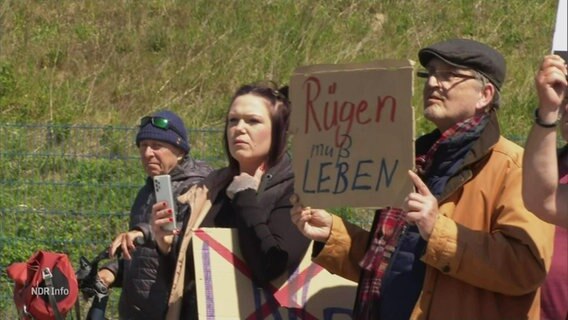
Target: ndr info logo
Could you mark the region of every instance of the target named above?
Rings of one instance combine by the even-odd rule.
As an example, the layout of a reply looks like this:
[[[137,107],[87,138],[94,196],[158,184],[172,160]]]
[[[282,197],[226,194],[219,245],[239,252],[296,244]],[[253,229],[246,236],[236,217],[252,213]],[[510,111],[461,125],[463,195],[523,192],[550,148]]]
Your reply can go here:
[[[41,296],[45,295],[62,296],[68,296],[69,294],[69,288],[62,287],[58,288],[50,287],[32,287],[31,290],[32,295]]]

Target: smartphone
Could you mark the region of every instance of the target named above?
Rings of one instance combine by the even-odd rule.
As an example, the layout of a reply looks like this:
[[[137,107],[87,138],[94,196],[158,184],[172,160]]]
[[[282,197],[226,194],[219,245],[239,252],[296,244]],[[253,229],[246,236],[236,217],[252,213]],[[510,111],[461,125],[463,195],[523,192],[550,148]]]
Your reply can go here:
[[[159,175],[153,177],[155,191],[156,201],[157,203],[165,201],[169,205],[167,206],[173,210],[173,216],[172,214],[173,221],[170,223],[162,226],[163,230],[173,231],[176,227],[176,208],[173,196],[171,184],[171,180],[170,175]]]

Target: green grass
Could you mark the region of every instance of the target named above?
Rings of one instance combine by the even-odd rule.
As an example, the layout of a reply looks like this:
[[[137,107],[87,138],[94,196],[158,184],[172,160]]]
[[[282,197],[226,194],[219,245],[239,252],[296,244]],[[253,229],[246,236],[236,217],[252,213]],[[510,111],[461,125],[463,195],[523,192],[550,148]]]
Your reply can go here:
[[[417,49],[436,41],[452,37],[476,38],[501,50],[508,61],[508,79],[503,91],[503,108],[500,116],[505,134],[526,135],[530,120],[530,111],[536,103],[532,78],[541,57],[549,52],[557,0],[503,1],[310,1],[165,1],[60,1],[4,0],[0,6],[2,29],[0,40],[0,116],[3,121],[134,125],[140,117],[158,108],[167,107],[181,114],[189,127],[220,127],[230,94],[242,83],[269,78],[285,84],[296,66],[311,64],[357,62],[388,58],[416,59]],[[431,128],[417,112],[417,132],[422,133]],[[420,107],[420,96],[416,94],[414,104]],[[417,81],[415,91],[419,93],[421,84]]]

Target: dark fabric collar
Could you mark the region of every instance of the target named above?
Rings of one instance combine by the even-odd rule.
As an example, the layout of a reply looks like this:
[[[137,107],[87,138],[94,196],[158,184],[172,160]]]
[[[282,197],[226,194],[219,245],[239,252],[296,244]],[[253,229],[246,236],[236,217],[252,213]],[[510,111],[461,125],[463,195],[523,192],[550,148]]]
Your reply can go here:
[[[263,176],[261,183],[259,187],[259,191],[268,189],[275,185],[287,180],[293,179],[292,163],[289,155],[285,153],[281,160],[275,165],[267,170]],[[225,167],[214,171],[205,179],[204,183],[208,188],[210,190],[224,189],[232,180],[233,176],[229,167]]]
[[[462,167],[466,156],[469,152],[473,145],[479,138],[489,121],[489,116],[484,116],[469,119],[456,125],[449,129],[441,135],[439,140],[434,144],[432,148],[437,147],[435,150],[429,151],[426,157],[434,152],[432,156],[430,169],[424,172],[425,182],[434,196],[439,197],[443,191],[449,178],[455,175]]]
[[[490,113],[489,122],[477,141],[473,144],[464,161],[464,165],[467,165],[478,160],[488,154],[493,146],[496,144],[500,136],[500,128],[498,122],[497,116],[495,111]],[[417,139],[415,145],[416,155],[425,154],[435,142],[439,139],[441,133],[437,128],[429,133],[422,136]]]
[[[202,226],[219,227],[234,227],[235,224],[234,215],[223,214],[223,216],[219,216],[220,212],[233,212],[233,208],[230,204],[231,202],[224,192],[233,178],[232,171],[226,167],[215,171],[206,179],[205,183],[209,190],[209,197],[214,200],[212,207],[203,221]],[[274,166],[268,169],[263,176],[257,192],[259,194],[279,183],[293,178],[291,159],[286,153],[281,160]]]
[[[500,130],[496,112],[492,111],[489,115],[489,121],[477,139],[473,143],[465,155],[459,169],[449,178],[440,194],[437,197],[439,201],[443,200],[471,176],[471,171],[464,171],[461,169],[469,167],[478,162],[489,154],[493,147],[498,141],[500,137]],[[420,137],[416,141],[415,149],[417,156],[426,153],[434,143],[438,140],[441,135],[440,131],[436,129],[429,133]]]
[[[266,171],[262,179],[261,184],[258,190],[260,192],[280,183],[284,181],[289,180],[294,178],[291,159],[288,154],[284,154],[280,161]]]
[[[196,165],[196,161],[190,156],[186,155],[181,163],[177,165],[171,170],[169,174],[172,182],[177,181],[185,180],[189,177],[194,176],[200,176],[205,177],[205,175],[200,173],[198,170],[193,170]],[[153,186],[153,180],[150,176],[146,178],[146,183]]]
[[[185,169],[193,165],[194,160],[189,156],[186,156],[180,164],[179,164],[171,170],[170,174],[172,179],[176,179],[176,178],[185,176],[187,171]]]
[[[486,127],[483,131],[466,156],[464,162],[464,166],[468,166],[478,161],[488,155],[496,144],[500,138],[500,129],[498,121],[496,111],[491,111],[489,122]]]

